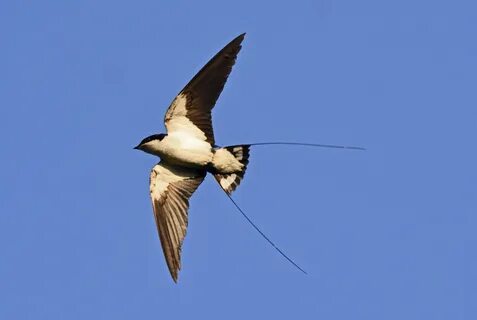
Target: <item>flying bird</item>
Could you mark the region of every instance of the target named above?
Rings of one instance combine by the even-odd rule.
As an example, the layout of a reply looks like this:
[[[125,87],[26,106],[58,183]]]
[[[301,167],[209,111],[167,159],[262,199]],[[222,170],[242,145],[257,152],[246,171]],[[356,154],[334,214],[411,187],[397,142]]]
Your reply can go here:
[[[232,192],[237,188],[244,177],[249,161],[250,147],[254,145],[279,144],[291,144],[338,148],[363,149],[358,147],[279,142],[247,144],[220,147],[215,144],[211,113],[233,67],[245,36],[245,33],[235,38],[214,56],[190,81],[173,100],[165,114],[164,121],[168,133],[154,134],[145,138],[134,148],[159,157],[161,161],[153,167],[150,174],[150,192],[155,220],[166,262],[173,280],[177,282],[179,270],[181,269],[181,247],[187,231],[189,199],[203,181],[207,173],[211,173],[237,208],[260,234],[281,254],[297,268],[305,272],[287,256],[267,237],[253,223],[238,206],[231,197]]]

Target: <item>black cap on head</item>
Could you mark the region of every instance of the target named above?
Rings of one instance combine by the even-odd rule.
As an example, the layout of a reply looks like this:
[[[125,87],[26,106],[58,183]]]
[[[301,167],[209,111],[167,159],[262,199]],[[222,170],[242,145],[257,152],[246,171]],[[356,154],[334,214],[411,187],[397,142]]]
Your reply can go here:
[[[167,134],[162,133],[160,134],[155,134],[147,137],[142,140],[134,149],[140,149],[141,146],[146,143],[151,141],[156,140],[162,141],[162,140]]]

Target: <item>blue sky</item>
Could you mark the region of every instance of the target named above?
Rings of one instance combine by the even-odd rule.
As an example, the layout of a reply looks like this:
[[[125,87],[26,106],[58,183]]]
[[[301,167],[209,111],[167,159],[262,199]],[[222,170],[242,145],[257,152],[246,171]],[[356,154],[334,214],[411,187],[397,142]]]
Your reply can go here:
[[[477,72],[477,5],[472,1],[341,1],[324,0],[284,2],[164,1],[4,1],[0,6],[0,132],[3,140],[0,161],[0,319],[183,319],[198,318],[219,319],[475,319],[477,312],[476,200]],[[157,236],[148,193],[148,173],[157,160],[132,149],[144,136],[164,130],[162,117],[171,100],[208,59],[236,35],[248,32],[238,62],[214,111],[216,141],[221,145],[276,140],[357,145],[368,148],[367,152],[286,147],[263,147],[253,150],[246,178],[234,196],[245,211],[276,243],[310,274],[306,276],[294,269],[248,226],[210,176],[191,199],[189,231],[183,248],[183,268],[177,285],[170,279]]]

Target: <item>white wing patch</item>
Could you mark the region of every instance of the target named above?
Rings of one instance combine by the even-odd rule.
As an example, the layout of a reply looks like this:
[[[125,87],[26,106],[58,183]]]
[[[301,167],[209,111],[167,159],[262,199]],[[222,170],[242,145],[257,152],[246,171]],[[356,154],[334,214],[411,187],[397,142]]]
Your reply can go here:
[[[166,126],[168,134],[172,136],[176,135],[182,137],[182,139],[206,141],[206,137],[204,133],[197,127],[187,118],[182,116],[180,117],[174,117],[171,121],[166,122]],[[206,143],[210,146],[208,142]]]
[[[205,133],[196,126],[191,120],[187,118],[187,108],[186,110],[187,97],[181,93],[175,98],[166,114],[165,119],[165,123],[168,133],[169,134],[180,133],[184,135],[192,137],[205,141],[207,140]]]
[[[183,180],[184,178],[172,172],[170,168],[163,165],[157,165],[152,168],[150,179],[150,191],[152,199],[159,199],[164,196],[166,190],[170,183],[172,183]],[[160,178],[156,177],[160,176]]]

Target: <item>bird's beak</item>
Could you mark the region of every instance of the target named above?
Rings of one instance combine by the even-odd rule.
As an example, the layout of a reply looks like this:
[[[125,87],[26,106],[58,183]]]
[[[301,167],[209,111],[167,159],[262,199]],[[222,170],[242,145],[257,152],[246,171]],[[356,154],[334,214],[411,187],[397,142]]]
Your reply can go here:
[[[139,150],[140,149],[140,145],[138,145],[133,148],[134,149]]]

